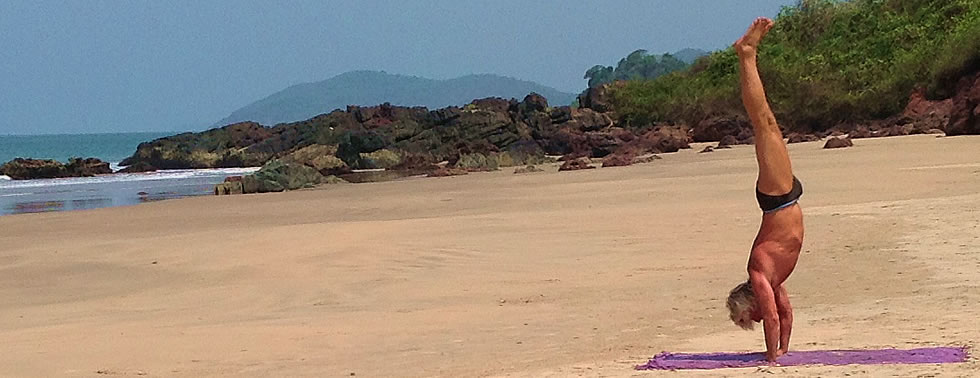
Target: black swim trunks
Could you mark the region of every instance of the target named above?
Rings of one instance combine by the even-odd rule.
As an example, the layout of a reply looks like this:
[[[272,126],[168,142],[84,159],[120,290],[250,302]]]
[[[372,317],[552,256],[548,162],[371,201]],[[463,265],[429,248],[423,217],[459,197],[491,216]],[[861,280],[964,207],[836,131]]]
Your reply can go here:
[[[760,206],[764,213],[771,213],[791,206],[797,203],[803,193],[803,188],[801,183],[794,175],[792,190],[786,194],[778,196],[772,196],[761,193],[757,187],[757,199]]]

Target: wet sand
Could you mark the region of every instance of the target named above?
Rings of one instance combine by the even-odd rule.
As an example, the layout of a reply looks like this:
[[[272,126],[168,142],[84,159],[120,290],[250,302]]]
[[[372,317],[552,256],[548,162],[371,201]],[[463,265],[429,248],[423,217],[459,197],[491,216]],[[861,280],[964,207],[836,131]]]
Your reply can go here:
[[[751,145],[703,155],[689,149],[642,166],[513,175],[510,170],[457,177],[327,187],[280,194],[194,198],[116,208],[0,217],[0,376],[311,377],[338,376],[662,376],[664,372],[636,372],[631,367],[660,352],[729,352],[762,350],[762,330],[743,332],[728,321],[724,303],[728,290],[746,277],[745,264],[760,218],[753,191],[756,169]],[[787,283],[796,312],[792,348],[804,350],[973,345],[980,333],[980,137],[913,137],[856,140],[854,149],[822,150],[820,142],[790,145],[795,170],[807,189],[803,199],[807,236],[798,269]],[[965,364],[744,369],[686,373],[682,376],[753,375],[763,369],[785,375],[972,376],[980,370],[975,357]]]

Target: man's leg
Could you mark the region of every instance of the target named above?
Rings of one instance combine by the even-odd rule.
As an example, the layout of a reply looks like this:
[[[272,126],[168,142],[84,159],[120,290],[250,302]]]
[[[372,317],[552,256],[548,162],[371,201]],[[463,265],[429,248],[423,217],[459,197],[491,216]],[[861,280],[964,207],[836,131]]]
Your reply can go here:
[[[734,47],[739,58],[740,81],[743,103],[753,126],[756,152],[759,168],[758,189],[762,194],[777,196],[789,193],[793,188],[793,176],[791,164],[781,131],[769,106],[757,66],[757,48],[761,40],[773,25],[773,21],[765,18],[759,18],[751,25],[745,35],[736,42]]]

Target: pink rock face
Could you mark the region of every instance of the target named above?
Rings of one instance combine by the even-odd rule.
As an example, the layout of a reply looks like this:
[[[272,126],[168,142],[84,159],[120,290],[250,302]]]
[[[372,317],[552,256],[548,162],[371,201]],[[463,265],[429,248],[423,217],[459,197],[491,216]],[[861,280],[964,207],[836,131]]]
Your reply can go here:
[[[889,364],[922,364],[961,363],[967,361],[967,350],[963,347],[935,347],[905,350],[891,349],[867,350],[793,351],[779,358],[777,362],[781,366],[824,365],[844,365],[859,364],[866,365]],[[737,368],[767,366],[763,353],[705,353],[701,354],[673,353],[664,352],[656,356],[646,364],[637,366],[636,370],[671,370]]]

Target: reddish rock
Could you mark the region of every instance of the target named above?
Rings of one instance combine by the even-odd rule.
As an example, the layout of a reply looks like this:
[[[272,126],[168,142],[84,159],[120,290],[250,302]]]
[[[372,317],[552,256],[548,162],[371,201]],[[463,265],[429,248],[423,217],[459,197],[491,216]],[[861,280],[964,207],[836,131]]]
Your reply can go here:
[[[676,126],[659,126],[630,141],[617,150],[616,153],[621,154],[630,154],[637,156],[652,153],[672,153],[684,149],[690,148],[689,144],[690,140],[686,129]]]
[[[631,154],[614,154],[609,156],[608,156],[603,160],[602,167],[604,168],[609,167],[613,167],[628,166],[634,164],[634,156]]]
[[[589,159],[585,158],[578,158],[580,159],[569,160],[564,163],[559,169],[559,171],[568,171],[588,169],[594,169],[595,167],[591,166]]]
[[[478,99],[473,101],[472,105],[479,109],[480,109],[497,113],[506,113],[510,110],[512,106],[516,106],[517,104],[516,100],[508,100],[497,97],[492,97],[490,98]]]
[[[633,164],[645,164],[650,163],[657,160],[661,160],[663,158],[657,155],[647,155],[649,156],[645,156],[639,157],[634,159]]]
[[[612,88],[624,86],[624,82],[615,82],[617,83],[606,84],[593,88],[588,89],[583,95],[579,97],[579,104],[581,108],[591,109],[597,112],[604,113],[615,111],[614,110],[610,93]]]
[[[947,135],[953,136],[958,135],[976,135],[980,134],[980,73],[963,78],[958,84],[956,94],[952,99],[952,109],[949,123],[945,130]]]
[[[582,131],[598,131],[605,128],[613,126],[613,121],[607,114],[599,113],[591,109],[571,109],[571,120],[568,124],[572,125]]]
[[[734,136],[740,141],[747,140],[752,133],[752,129],[751,125],[748,121],[741,117],[727,116],[729,117],[712,117],[702,121],[693,129],[692,136],[694,142],[715,142],[719,141],[726,136]]]
[[[905,124],[903,125],[894,125],[883,130],[879,136],[904,136],[911,135],[916,128],[911,124]]]
[[[788,143],[791,144],[809,142],[819,141],[821,139],[815,135],[807,134],[793,133],[788,136]]]
[[[529,93],[524,99],[521,103],[522,110],[526,112],[531,111],[544,112],[549,106],[547,99],[540,95],[536,93]]]
[[[837,137],[833,138],[830,138],[827,142],[824,147],[826,149],[841,148],[852,147],[853,143],[850,138],[844,137]]]
[[[734,136],[730,135],[726,135],[720,140],[718,145],[717,148],[731,148],[731,146],[739,144],[739,140]]]
[[[949,99],[938,101],[933,101],[926,99],[922,91],[916,91],[910,97],[909,102],[902,114],[902,117],[912,120],[917,134],[925,133],[931,129],[945,130],[950,121],[953,108],[953,99]]]
[[[706,146],[706,147],[699,152],[699,153],[703,154],[704,153],[709,153],[714,152],[714,148],[710,146]]]
[[[853,139],[870,138],[876,136],[867,126],[861,125],[856,127],[848,133],[848,138]]]

